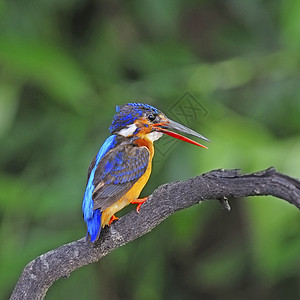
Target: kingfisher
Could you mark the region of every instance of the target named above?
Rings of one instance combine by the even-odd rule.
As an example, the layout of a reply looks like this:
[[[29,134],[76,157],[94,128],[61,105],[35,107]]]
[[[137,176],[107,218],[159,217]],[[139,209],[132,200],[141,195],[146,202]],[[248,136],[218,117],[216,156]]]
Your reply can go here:
[[[98,240],[102,228],[106,225],[110,225],[113,221],[118,219],[114,214],[131,203],[138,204],[136,211],[139,212],[141,205],[146,201],[148,197],[137,199],[148,180],[151,173],[154,150],[153,142],[160,138],[165,134],[183,141],[205,148],[207,147],[176,132],[177,131],[195,136],[206,141],[210,141],[200,134],[166,117],[166,115],[154,107],[147,104],[139,103],[129,103],[117,107],[110,128],[111,135],[105,141],[96,156],[91,163],[88,170],[88,177],[82,205],[83,216],[87,226],[87,233],[86,240],[90,236],[91,243]]]

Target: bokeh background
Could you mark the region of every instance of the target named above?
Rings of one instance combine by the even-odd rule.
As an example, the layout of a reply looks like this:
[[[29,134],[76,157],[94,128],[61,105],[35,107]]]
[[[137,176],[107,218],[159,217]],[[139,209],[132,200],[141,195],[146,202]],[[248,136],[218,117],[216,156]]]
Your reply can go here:
[[[296,0],[263,1],[213,0],[192,1],[166,0],[104,1],[90,0],[0,1],[0,8],[0,294],[1,299],[8,298],[24,266],[38,255],[84,236],[85,228],[82,218],[81,203],[86,181],[88,165],[107,136],[115,105],[135,101],[152,104],[174,118],[179,120],[211,139],[208,151],[182,142],[173,144],[167,137],[157,145],[158,150],[151,179],[141,196],[149,195],[158,185],[175,180],[183,180],[216,168],[240,168],[246,173],[272,166],[291,176],[300,178],[300,2]],[[270,197],[231,200],[232,212],[226,213],[216,201],[209,201],[175,214],[147,235],[115,251],[97,263],[82,268],[55,283],[48,292],[46,299],[254,299],[295,299],[300,296],[300,218],[298,210],[284,201]]]

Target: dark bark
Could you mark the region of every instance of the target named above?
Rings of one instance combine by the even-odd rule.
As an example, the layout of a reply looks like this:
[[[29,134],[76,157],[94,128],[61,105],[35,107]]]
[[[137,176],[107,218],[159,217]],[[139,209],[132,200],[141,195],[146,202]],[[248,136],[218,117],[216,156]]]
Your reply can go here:
[[[175,212],[207,200],[220,200],[226,209],[230,209],[227,200],[234,197],[244,197],[256,195],[271,195],[287,201],[300,209],[300,181],[283,174],[278,173],[273,167],[269,169],[255,173],[241,175],[238,170],[215,170],[196,177],[183,182],[173,182],[159,186],[142,206],[139,215],[134,211],[129,213],[102,231],[99,241],[94,244],[87,242],[83,238],[48,252],[38,257],[26,266],[12,294],[11,299],[43,299],[50,286],[61,277],[68,277],[71,272],[85,265],[95,262],[113,250],[147,233]]]

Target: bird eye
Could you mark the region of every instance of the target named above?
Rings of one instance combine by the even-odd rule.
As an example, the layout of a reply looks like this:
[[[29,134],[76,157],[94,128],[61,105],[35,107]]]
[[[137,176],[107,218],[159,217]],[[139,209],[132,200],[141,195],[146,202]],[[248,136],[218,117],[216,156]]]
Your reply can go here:
[[[150,113],[147,117],[149,121],[153,122],[155,119],[156,118],[154,114]]]

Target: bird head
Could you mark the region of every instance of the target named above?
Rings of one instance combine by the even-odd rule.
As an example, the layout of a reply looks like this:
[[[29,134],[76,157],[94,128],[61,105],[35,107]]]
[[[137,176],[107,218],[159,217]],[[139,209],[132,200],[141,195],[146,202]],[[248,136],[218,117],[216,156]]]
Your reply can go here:
[[[143,103],[129,103],[124,105],[118,106],[115,108],[117,113],[114,117],[110,129],[113,134],[117,134],[126,137],[146,137],[153,142],[158,139],[164,134],[166,134],[170,136],[189,143],[205,148],[208,148],[200,144],[199,143],[177,133],[174,130],[191,135],[195,136],[209,142],[209,140],[200,134],[193,130],[170,119],[166,117],[166,115],[154,107]]]

